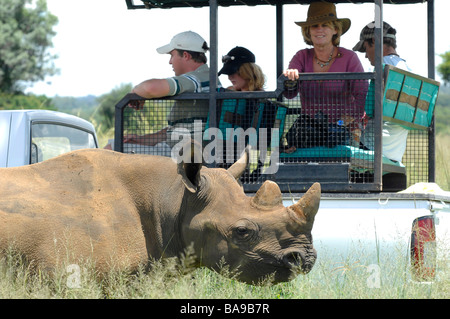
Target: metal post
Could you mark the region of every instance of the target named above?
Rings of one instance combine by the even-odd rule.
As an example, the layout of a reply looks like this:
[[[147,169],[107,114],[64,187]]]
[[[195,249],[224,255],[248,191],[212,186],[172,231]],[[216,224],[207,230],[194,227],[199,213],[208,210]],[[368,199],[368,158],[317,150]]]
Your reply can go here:
[[[374,122],[374,142],[375,146],[374,153],[374,184],[382,186],[382,116],[383,84],[383,68],[382,64],[383,58],[383,0],[375,0],[375,44],[375,71],[376,75],[375,79]]]
[[[283,7],[282,3],[278,2],[277,1],[276,8],[276,60],[277,58],[276,67],[277,77],[281,75],[282,74],[284,69],[283,48],[283,41],[284,43],[283,34]]]
[[[435,79],[435,36],[434,7],[434,0],[428,0],[427,5],[428,40],[428,77],[434,79]],[[436,175],[435,164],[435,151],[436,147],[435,142],[435,129],[434,114],[433,117],[432,122],[428,131],[428,141],[429,145],[428,152],[428,182],[434,183]]]
[[[217,0],[209,0],[210,8],[210,76],[209,78],[210,82],[209,105],[210,123],[210,127],[217,127],[216,110],[217,83],[218,63],[218,26],[218,7]]]

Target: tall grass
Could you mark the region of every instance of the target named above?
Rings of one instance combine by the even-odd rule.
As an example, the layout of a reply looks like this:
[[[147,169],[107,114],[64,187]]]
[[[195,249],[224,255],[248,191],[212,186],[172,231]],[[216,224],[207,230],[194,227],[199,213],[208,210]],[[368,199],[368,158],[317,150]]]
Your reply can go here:
[[[355,258],[343,260],[342,263],[330,263],[326,256],[320,257],[310,274],[299,276],[291,282],[272,285],[269,278],[260,285],[248,285],[235,280],[224,264],[221,275],[205,268],[194,269],[188,263],[174,259],[151,262],[151,271],[144,271],[144,268],[132,274],[125,271],[112,271],[101,280],[90,264],[80,265],[78,274],[65,266],[51,274],[38,272],[34,272],[21,261],[17,254],[10,252],[0,261],[0,298],[41,298],[94,299],[106,298],[115,299],[130,298],[175,299],[229,299],[254,299],[331,298],[417,298],[450,298],[450,277],[447,273],[436,283],[419,284],[411,280],[408,269],[402,260],[386,259],[383,264],[371,265],[364,265],[364,261]],[[73,275],[79,275],[78,282],[73,286]]]
[[[436,136],[436,182],[441,188],[445,190],[450,191],[450,136],[445,134],[441,134]]]

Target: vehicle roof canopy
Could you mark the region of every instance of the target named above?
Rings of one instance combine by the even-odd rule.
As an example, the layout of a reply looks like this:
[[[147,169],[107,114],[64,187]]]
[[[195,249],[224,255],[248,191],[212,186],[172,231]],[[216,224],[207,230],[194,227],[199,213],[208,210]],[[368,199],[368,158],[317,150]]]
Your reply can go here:
[[[177,0],[126,0],[129,9],[173,8],[180,7],[200,7],[209,6],[209,0],[187,0],[183,1]],[[288,4],[309,4],[318,0],[218,0],[217,2],[219,6],[231,6],[246,5],[250,6],[265,5]],[[405,4],[422,3],[427,2],[427,0],[383,0],[384,3],[389,4]],[[328,2],[339,3],[373,3],[375,0],[332,0]],[[143,4],[136,4],[141,2]]]

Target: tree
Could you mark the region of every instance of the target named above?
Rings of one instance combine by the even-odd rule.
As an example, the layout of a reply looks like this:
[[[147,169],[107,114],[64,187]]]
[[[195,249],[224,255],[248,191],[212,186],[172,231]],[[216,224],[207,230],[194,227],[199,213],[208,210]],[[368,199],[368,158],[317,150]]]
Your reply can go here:
[[[51,99],[43,95],[34,95],[32,94],[28,95],[14,94],[4,93],[0,92],[0,110],[30,109],[45,109],[56,110],[56,107]]]
[[[114,128],[115,112],[115,106],[126,94],[130,93],[133,87],[131,83],[123,83],[113,89],[109,92],[97,98],[99,105],[97,109],[97,113],[93,116],[97,124],[97,131],[104,132]]]
[[[442,63],[437,66],[437,69],[440,74],[441,74],[442,78],[446,83],[450,83],[450,51],[449,51],[445,53],[440,55],[440,56],[443,60]]]
[[[53,31],[53,27],[58,21],[57,17],[48,12],[46,0],[0,0],[0,91],[7,93],[19,93],[32,83],[43,80],[48,75],[53,75],[58,72],[52,61],[57,56],[49,54],[48,49],[52,47],[52,37],[57,33]]]

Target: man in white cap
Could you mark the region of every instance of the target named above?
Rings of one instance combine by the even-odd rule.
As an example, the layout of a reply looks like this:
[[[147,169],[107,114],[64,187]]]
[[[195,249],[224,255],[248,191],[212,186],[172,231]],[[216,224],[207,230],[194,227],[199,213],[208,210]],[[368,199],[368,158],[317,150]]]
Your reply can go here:
[[[158,54],[171,54],[169,62],[172,66],[176,77],[164,79],[151,79],[141,82],[131,91],[145,98],[155,98],[167,96],[171,96],[185,92],[198,92],[209,91],[209,69],[206,64],[207,60],[205,54],[209,48],[206,42],[201,36],[194,32],[190,31],[186,31],[178,34],[173,37],[169,44],[163,46],[157,49]]]
[[[176,34],[168,44],[158,48],[157,52],[161,54],[170,54],[169,64],[172,65],[175,75],[174,77],[162,79],[150,79],[142,82],[133,88],[132,92],[146,99],[177,95],[185,92],[209,92],[209,68],[207,65],[207,59],[205,54],[209,48],[206,42],[201,36],[194,32],[188,31]],[[194,121],[202,121],[202,128],[206,122],[209,109],[208,105],[208,100],[191,100],[179,101],[178,99],[172,108],[168,118],[169,126],[158,132],[144,136],[131,135],[125,136],[124,143],[132,143],[150,145],[152,146],[165,140],[171,147],[178,141],[171,141],[171,134],[175,129],[180,128],[188,129],[192,134],[194,131]],[[130,107],[139,107],[143,105],[138,102],[130,103]]]

